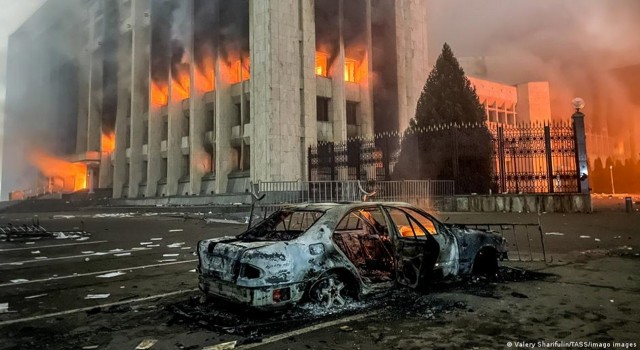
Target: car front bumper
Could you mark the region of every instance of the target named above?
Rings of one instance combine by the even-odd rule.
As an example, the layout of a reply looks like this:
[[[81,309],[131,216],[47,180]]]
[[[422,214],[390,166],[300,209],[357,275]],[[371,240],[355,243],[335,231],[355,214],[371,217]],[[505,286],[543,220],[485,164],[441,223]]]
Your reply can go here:
[[[277,308],[282,307],[296,303],[301,300],[305,292],[306,283],[294,283],[260,287],[250,287],[238,286],[237,284],[201,276],[199,278],[199,289],[206,294],[218,298],[234,303],[257,308]],[[279,294],[286,297],[276,298],[275,295]]]

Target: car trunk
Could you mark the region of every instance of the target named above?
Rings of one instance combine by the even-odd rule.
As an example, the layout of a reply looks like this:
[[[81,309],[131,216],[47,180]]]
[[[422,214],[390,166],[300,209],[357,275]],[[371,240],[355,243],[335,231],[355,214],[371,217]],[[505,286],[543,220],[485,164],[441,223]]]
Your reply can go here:
[[[198,248],[199,249],[200,269],[202,274],[220,280],[230,282],[235,282],[240,271],[240,260],[244,253],[249,250],[271,245],[277,242],[243,242],[236,238],[227,240],[206,242],[202,242]]]

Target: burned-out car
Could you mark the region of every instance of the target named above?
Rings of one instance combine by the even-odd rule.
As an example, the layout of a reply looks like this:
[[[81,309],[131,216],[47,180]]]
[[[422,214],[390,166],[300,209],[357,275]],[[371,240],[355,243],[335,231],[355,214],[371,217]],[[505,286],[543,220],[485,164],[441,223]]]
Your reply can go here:
[[[346,296],[357,297],[391,288],[397,284],[419,289],[434,279],[474,273],[494,274],[498,267],[498,260],[506,256],[506,241],[500,236],[493,233],[442,223],[424,211],[405,203],[361,203],[342,204],[306,204],[287,207],[279,210],[238,236],[203,240],[198,243],[197,251],[199,259],[199,288],[207,295],[258,308],[278,307],[297,303],[306,299],[327,308],[344,305]]]

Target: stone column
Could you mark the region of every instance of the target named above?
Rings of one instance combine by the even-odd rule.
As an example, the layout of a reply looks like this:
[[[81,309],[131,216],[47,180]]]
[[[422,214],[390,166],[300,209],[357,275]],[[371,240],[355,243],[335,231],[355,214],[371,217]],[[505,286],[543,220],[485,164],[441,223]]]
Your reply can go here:
[[[116,147],[113,155],[114,161],[113,198],[119,198],[129,193],[123,193],[123,189],[128,180],[126,151],[127,147],[127,134],[130,112],[131,114],[131,64],[132,42],[132,34],[131,29],[121,28],[119,40],[118,55],[118,98],[115,129],[116,137]]]
[[[190,194],[200,194],[201,190],[202,178],[211,168],[210,164],[211,160],[205,148],[206,109],[205,92],[202,87],[207,85],[200,80],[206,79],[203,75],[197,72],[199,68],[195,59],[190,66],[191,72],[191,88],[189,128],[190,154]],[[193,44],[194,40],[192,40],[192,44],[190,48],[191,57],[195,57],[194,47]]]
[[[300,146],[301,148],[302,160],[301,169],[302,179],[308,180],[308,148],[317,144],[316,90],[315,57],[316,43],[314,7],[314,0],[300,0],[301,8],[299,22],[300,31],[302,35],[300,42],[301,58],[302,62],[300,76],[301,74],[302,88],[301,113],[300,117],[301,121],[301,127],[303,131],[303,139]]]
[[[150,5],[150,0],[133,0],[132,5],[133,28],[132,31],[133,38],[132,43],[132,68],[131,91],[132,98],[131,105],[131,127],[130,140],[131,148],[129,180],[129,190],[128,197],[133,198],[140,196],[139,189],[141,181],[144,177],[143,172],[148,171],[143,165],[142,147],[144,143],[144,121],[149,112],[149,81],[150,33],[149,17]]]
[[[586,140],[584,114],[578,109],[572,116],[575,141],[576,167],[579,176],[578,185],[578,189],[580,193],[590,195],[587,155]]]
[[[218,53],[215,68],[215,87],[216,91],[215,96],[215,113],[214,132],[216,136],[215,147],[215,179],[216,183],[215,188],[216,193],[225,193],[227,188],[229,173],[237,167],[237,162],[238,154],[231,144],[232,117],[235,112],[231,92],[230,78],[225,76],[224,72],[229,71],[221,66],[226,64]]]
[[[374,131],[373,104],[372,59],[372,24],[371,17],[372,13],[371,6],[371,0],[365,0],[366,11],[365,15],[366,23],[366,45],[367,49],[363,60],[361,64],[360,71],[362,76],[359,83],[360,87],[360,106],[358,116],[358,123],[360,127],[360,136],[370,137],[373,136]]]
[[[428,62],[427,31],[427,15],[426,0],[395,0],[396,41],[398,84],[398,102],[399,128],[401,132],[407,129],[410,121],[415,115],[415,110],[429,71]]]
[[[302,179],[301,167],[303,155],[301,151],[300,142],[303,135],[300,114],[302,96],[301,91],[301,49],[299,45],[291,45],[300,41],[300,0],[284,0],[280,1],[250,1],[251,55],[252,70],[251,83],[251,118],[254,132],[251,136],[252,147],[251,158],[251,181],[282,181]]]
[[[345,50],[342,32],[344,17],[343,12],[344,0],[339,0],[338,31],[340,32],[337,56],[334,60],[333,64],[330,68],[330,76],[332,83],[331,116],[333,131],[333,142],[345,142],[347,138],[346,103],[345,80]]]

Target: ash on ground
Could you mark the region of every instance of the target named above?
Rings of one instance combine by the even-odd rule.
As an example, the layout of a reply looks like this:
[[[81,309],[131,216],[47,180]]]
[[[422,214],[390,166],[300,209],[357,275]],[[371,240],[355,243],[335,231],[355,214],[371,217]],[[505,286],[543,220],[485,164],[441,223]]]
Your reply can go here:
[[[502,283],[549,279],[552,275],[501,266],[496,278],[473,278],[450,280],[433,284],[424,292],[398,286],[387,292],[365,297],[361,300],[348,299],[345,307],[328,311],[314,304],[307,302],[287,309],[274,311],[261,311],[253,309],[243,308],[220,301],[202,303],[199,297],[193,297],[187,300],[167,305],[165,309],[172,314],[171,323],[185,325],[194,329],[201,328],[240,336],[258,341],[262,337],[318,323],[361,313],[378,311],[387,319],[400,318],[437,319],[439,315],[459,309],[469,309],[465,303],[458,301],[448,301],[433,295],[434,293],[461,292],[483,297],[501,298],[495,287]]]

